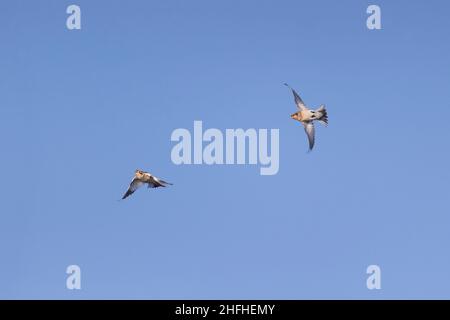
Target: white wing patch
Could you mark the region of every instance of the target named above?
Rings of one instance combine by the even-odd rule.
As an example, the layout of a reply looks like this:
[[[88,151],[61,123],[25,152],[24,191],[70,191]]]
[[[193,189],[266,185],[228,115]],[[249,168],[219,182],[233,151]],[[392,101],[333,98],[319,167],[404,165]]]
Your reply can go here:
[[[291,89],[292,92],[294,97],[294,100],[299,110],[303,111],[308,110],[305,104],[301,98],[295,90],[286,83],[285,84],[286,86]]]
[[[305,131],[308,137],[309,145],[309,150],[312,150],[314,146],[315,140],[315,130],[313,122],[307,122],[309,123],[304,123],[304,125]]]
[[[133,192],[137,190],[137,189],[143,185],[143,182],[137,179],[133,179],[133,180],[130,185],[130,188],[129,189]]]

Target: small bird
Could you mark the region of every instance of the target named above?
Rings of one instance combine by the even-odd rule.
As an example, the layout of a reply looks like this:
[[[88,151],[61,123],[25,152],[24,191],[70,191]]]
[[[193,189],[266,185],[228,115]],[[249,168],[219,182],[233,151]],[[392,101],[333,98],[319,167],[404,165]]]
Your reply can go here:
[[[132,194],[140,187],[145,184],[147,184],[149,189],[150,188],[165,187],[168,185],[172,185],[172,183],[167,182],[160,179],[154,176],[147,172],[138,169],[135,171],[135,175],[128,189],[124,195],[123,195],[122,199],[126,198]]]
[[[309,152],[313,149],[315,141],[315,131],[314,122],[315,120],[326,126],[328,125],[328,118],[327,111],[324,105],[321,105],[318,109],[314,110],[309,110],[295,90],[285,83],[286,86],[291,89],[294,96],[294,99],[299,111],[291,115],[291,118],[300,122],[303,124],[305,131],[308,137],[309,145]]]

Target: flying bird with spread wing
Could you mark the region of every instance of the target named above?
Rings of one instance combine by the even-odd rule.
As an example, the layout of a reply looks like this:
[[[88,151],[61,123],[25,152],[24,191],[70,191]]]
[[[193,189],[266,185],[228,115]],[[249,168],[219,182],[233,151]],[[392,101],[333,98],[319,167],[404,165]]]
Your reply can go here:
[[[290,87],[287,83],[284,84],[291,89],[294,96],[294,100],[297,106],[298,111],[291,115],[291,118],[298,121],[302,123],[308,138],[310,152],[313,148],[315,143],[315,132],[314,121],[317,121],[326,126],[328,125],[328,118],[327,111],[324,105],[321,105],[318,109],[314,110],[309,109],[294,89]]]
[[[137,169],[135,172],[135,176],[131,182],[129,187],[125,194],[123,195],[122,199],[126,198],[132,194],[140,187],[145,184],[147,184],[148,188],[152,188],[165,187],[168,185],[172,185],[172,183],[167,182],[154,176],[147,172]]]

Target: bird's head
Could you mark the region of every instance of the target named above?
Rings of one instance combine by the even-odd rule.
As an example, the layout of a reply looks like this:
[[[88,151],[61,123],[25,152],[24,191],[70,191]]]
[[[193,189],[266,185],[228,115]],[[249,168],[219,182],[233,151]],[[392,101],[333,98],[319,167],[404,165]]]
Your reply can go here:
[[[291,114],[290,118],[291,116],[291,120],[292,119],[300,121],[300,117],[299,117],[298,113],[293,113],[295,114]]]
[[[142,170],[138,169],[136,169],[135,172],[137,174],[141,174],[144,172]]]

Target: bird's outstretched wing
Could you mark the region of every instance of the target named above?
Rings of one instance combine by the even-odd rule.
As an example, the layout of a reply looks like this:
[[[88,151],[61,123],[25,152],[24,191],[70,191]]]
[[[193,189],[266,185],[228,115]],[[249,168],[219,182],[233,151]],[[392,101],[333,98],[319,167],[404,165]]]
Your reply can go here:
[[[130,184],[129,188],[128,189],[124,195],[123,195],[122,199],[124,199],[126,198],[135,192],[139,187],[143,185],[143,182],[136,178],[134,178]]]
[[[167,182],[149,174],[148,176],[148,180],[146,181],[148,184],[148,188],[166,187],[168,185],[172,185],[172,183]]]
[[[308,137],[309,145],[309,150],[311,151],[313,149],[315,141],[315,130],[314,125],[312,121],[304,123],[303,123],[305,131]]]
[[[303,111],[308,109],[306,107],[306,106],[303,101],[300,97],[295,90],[286,83],[285,84],[286,86],[291,89],[292,92],[294,96],[294,100],[298,108]]]

